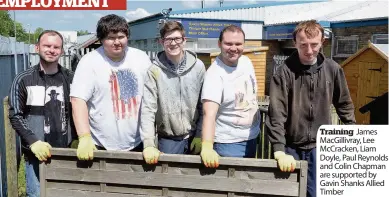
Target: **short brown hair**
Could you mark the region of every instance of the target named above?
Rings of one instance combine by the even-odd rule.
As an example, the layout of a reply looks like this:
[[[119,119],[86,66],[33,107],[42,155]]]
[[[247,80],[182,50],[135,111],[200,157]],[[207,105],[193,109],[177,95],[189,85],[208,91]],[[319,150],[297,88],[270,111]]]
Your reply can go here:
[[[222,42],[224,33],[228,31],[231,32],[239,32],[243,34],[245,40],[245,34],[243,30],[241,30],[243,29],[235,25],[228,25],[230,26],[226,26],[220,33],[219,38],[219,42]]]
[[[299,32],[304,31],[308,38],[312,38],[320,34],[318,33],[321,32],[322,36],[322,41],[324,38],[324,28],[315,20],[310,20],[308,21],[302,22],[297,25],[293,33],[293,39],[296,43],[296,36]]]
[[[164,38],[166,34],[174,31],[178,31],[183,35],[181,36],[185,37],[185,31],[183,26],[180,22],[174,21],[167,21],[160,30],[160,34],[161,38]]]
[[[45,30],[39,34],[38,39],[36,44],[39,45],[40,41],[41,41],[41,37],[46,34],[50,35],[51,36],[55,36],[55,35],[59,36],[62,42],[61,45],[63,49],[63,42],[64,40],[62,34],[61,35],[58,31],[52,30]]]

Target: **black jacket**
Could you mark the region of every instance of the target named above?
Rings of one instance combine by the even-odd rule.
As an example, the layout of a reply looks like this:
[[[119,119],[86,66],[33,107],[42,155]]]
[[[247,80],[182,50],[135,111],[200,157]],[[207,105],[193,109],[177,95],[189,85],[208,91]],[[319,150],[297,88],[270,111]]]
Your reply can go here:
[[[271,80],[270,91],[270,101],[266,124],[269,129],[269,139],[273,146],[274,151],[285,151],[285,145],[306,150],[316,147],[316,138],[317,132],[320,126],[326,124],[331,124],[331,117],[330,108],[332,103],[335,107],[338,115],[343,123],[348,124],[355,124],[354,106],[351,99],[343,70],[335,61],[325,58],[323,54],[318,55],[317,65],[312,67],[301,64],[297,52],[295,52],[285,61],[284,65],[279,68],[273,76]]]
[[[44,141],[44,106],[42,105],[45,101],[38,101],[39,104],[35,103],[39,100],[35,97],[44,98],[45,96],[45,92],[36,91],[38,86],[45,88],[46,84],[45,80],[44,73],[41,69],[39,64],[18,74],[15,78],[10,89],[8,100],[9,106],[9,116],[10,122],[13,128],[19,135],[22,141],[22,151],[24,152],[29,149],[30,145],[39,140]],[[58,65],[60,74],[61,74],[63,82],[63,86],[65,105],[65,115],[68,132],[68,144],[70,144],[73,138],[77,137],[72,118],[72,114],[69,93],[70,95],[70,85],[72,81],[74,73],[71,71],[59,65]],[[30,101],[34,99],[36,101]]]

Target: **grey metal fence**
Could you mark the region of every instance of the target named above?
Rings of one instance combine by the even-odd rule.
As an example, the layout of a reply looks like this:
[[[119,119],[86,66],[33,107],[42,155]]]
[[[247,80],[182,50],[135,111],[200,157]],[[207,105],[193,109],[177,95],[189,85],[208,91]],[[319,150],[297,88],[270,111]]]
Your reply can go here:
[[[11,38],[0,36],[0,98],[3,98],[7,96],[13,80],[16,74],[24,70],[28,67],[29,58],[28,53],[28,46],[23,43],[15,42],[15,38]],[[1,112],[0,119],[0,167],[1,165],[0,174],[1,183],[0,190],[0,196],[7,196],[7,187],[6,183],[7,177],[6,178],[7,171],[5,159],[6,150],[4,145],[5,143],[4,120],[5,116]],[[4,112],[3,105],[0,105],[0,111]],[[16,52],[17,64],[15,68],[15,54]]]

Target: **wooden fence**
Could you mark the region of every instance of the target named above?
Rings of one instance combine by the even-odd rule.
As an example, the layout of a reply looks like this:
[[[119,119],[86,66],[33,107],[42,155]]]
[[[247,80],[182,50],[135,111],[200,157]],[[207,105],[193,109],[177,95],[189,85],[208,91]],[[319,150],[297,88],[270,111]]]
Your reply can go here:
[[[7,97],[3,99],[4,114],[6,151],[6,156],[0,159],[6,159],[6,163],[7,185],[8,197],[16,197],[18,193],[17,180],[17,164],[16,141],[15,132],[12,128],[9,121],[8,116],[8,99]],[[273,157],[271,148],[271,144],[269,142],[267,133],[268,131],[264,123],[265,121],[269,99],[269,96],[258,98],[259,102],[259,110],[261,114],[261,132],[258,138],[257,149],[257,155],[256,153],[257,160],[260,159],[272,159]],[[333,124],[339,124],[339,119],[334,109],[332,110],[333,118]],[[193,161],[197,161],[188,165],[196,164],[200,161],[198,156],[194,156],[197,160],[192,158],[188,160]],[[69,161],[63,161],[65,166],[66,162],[75,163],[75,157]],[[259,160],[259,163],[264,162],[270,163],[273,161],[267,160],[263,161]],[[58,154],[59,158],[64,153],[59,150]],[[120,160],[123,162],[130,162],[127,160]],[[162,156],[163,159],[165,157],[170,158],[170,156]],[[239,161],[238,157],[233,159],[234,160]],[[140,159],[139,155],[134,157]],[[98,155],[102,154],[99,151],[97,154]],[[74,153],[72,153],[65,153],[70,155]],[[137,161],[139,165],[141,161]],[[122,156],[117,159],[121,159]],[[106,157],[102,157],[103,160]],[[133,157],[135,156],[129,156],[129,157]]]
[[[178,155],[162,154],[157,165],[146,165],[141,152],[104,151],[94,151],[94,161],[84,163],[77,160],[75,149],[61,149],[53,148],[50,162],[40,164],[41,197],[69,197],[130,197],[153,196],[205,196],[209,197],[274,196],[306,196],[307,176],[307,161],[298,161],[296,169],[293,173],[283,173],[278,169],[276,160],[221,157],[220,166],[216,169],[204,168],[199,155]]]

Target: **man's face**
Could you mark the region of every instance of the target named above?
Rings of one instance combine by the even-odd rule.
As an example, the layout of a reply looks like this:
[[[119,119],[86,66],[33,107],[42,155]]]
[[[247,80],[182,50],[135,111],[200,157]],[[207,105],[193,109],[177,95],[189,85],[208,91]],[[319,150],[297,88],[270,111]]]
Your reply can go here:
[[[221,50],[221,55],[223,62],[227,63],[228,64],[237,64],[238,60],[241,56],[243,54],[244,46],[244,37],[243,33],[239,32],[235,32],[227,31],[223,33],[223,38],[221,42],[219,40],[218,45]]]
[[[307,65],[311,65],[315,62],[321,47],[324,40],[324,38],[322,41],[322,35],[320,31],[315,37],[309,38],[307,36],[304,31],[300,31],[300,32],[296,34],[296,38],[295,47],[296,47],[298,51],[299,57],[301,63]]]
[[[114,59],[122,58],[124,56],[124,52],[127,47],[128,42],[128,38],[124,32],[112,33],[112,32],[108,34],[107,37],[102,40],[103,47],[106,54],[109,58]]]
[[[59,59],[63,52],[62,46],[62,42],[61,38],[57,35],[52,35],[48,33],[41,36],[39,43],[35,44],[35,48],[40,57],[41,61],[46,61],[44,62],[51,63],[58,62]]]
[[[186,42],[186,38],[184,37],[183,36],[180,31],[172,31],[174,32],[169,32],[165,34],[165,36],[161,41],[161,43],[166,53],[171,56],[175,56],[180,55],[184,48]]]

